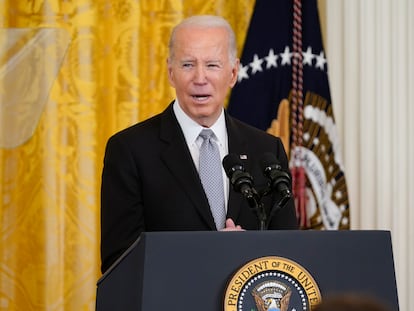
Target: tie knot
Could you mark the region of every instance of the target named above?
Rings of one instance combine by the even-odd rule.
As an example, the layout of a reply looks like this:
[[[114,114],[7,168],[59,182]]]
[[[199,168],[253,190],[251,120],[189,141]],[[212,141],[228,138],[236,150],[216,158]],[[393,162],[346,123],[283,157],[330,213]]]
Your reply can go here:
[[[199,136],[203,138],[204,141],[211,139],[211,138],[214,134],[214,132],[210,129],[204,129],[200,132]]]

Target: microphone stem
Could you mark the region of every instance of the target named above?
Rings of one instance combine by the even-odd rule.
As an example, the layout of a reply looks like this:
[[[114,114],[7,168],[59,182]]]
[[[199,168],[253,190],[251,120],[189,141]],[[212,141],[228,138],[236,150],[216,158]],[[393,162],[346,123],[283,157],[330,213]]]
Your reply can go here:
[[[262,196],[258,193],[256,191],[256,194],[252,196],[245,196],[246,199],[250,207],[255,213],[259,222],[259,228],[261,231],[266,230],[268,226],[267,221],[268,220],[266,212],[264,205],[261,201]]]
[[[268,229],[267,218],[263,203],[260,203],[259,210],[260,210],[259,213],[260,214],[259,219],[260,224],[259,225],[261,231],[267,230]]]

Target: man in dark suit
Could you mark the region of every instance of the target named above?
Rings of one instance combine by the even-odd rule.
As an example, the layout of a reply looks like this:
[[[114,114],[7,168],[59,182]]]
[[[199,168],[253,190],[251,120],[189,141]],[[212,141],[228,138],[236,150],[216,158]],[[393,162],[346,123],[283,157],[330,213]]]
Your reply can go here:
[[[223,181],[221,189],[224,193],[223,208],[227,218],[215,222],[206,193],[198,173],[201,141],[199,134],[202,129],[210,129],[214,132],[213,139],[219,149],[221,160],[228,153],[236,154],[252,177],[257,188],[264,187],[268,181],[260,168],[259,161],[264,152],[272,152],[287,172],[288,160],[280,139],[245,124],[231,117],[225,112],[223,105],[228,91],[236,83],[239,63],[234,33],[227,21],[217,16],[195,16],[185,20],[174,28],[169,44],[168,71],[169,81],[176,91],[176,99],[161,114],[121,131],[109,139],[105,154],[101,194],[101,244],[102,272],[106,271],[110,266],[144,231],[237,230],[259,230],[258,218],[242,195],[233,190],[222,168],[221,173]],[[277,211],[269,222],[269,229],[297,229],[297,223],[294,206],[292,198],[287,205]],[[269,210],[279,198],[275,195],[263,197],[263,204]]]

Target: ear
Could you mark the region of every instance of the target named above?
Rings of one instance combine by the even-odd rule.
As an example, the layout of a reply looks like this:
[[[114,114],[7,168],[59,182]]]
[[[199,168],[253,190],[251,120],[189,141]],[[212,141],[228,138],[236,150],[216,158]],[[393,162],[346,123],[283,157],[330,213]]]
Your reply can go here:
[[[175,88],[174,76],[173,73],[171,61],[168,57],[167,60],[167,64],[168,78],[170,85]]]
[[[236,83],[238,78],[238,74],[240,61],[239,59],[236,59],[234,67],[232,68],[230,84],[230,87],[233,88]]]

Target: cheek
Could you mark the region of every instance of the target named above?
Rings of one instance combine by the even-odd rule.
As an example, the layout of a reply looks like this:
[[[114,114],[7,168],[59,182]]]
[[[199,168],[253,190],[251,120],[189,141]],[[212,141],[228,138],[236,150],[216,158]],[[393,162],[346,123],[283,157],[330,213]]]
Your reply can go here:
[[[230,87],[231,89],[234,85],[236,80],[232,75],[233,74],[228,74],[230,75],[226,75],[226,77],[222,77],[218,83],[217,84],[220,88],[221,89],[225,92],[227,92]]]
[[[172,73],[170,76],[170,83],[175,87],[183,88],[188,84],[190,83],[191,79],[190,75],[186,73],[176,72],[172,72]]]

